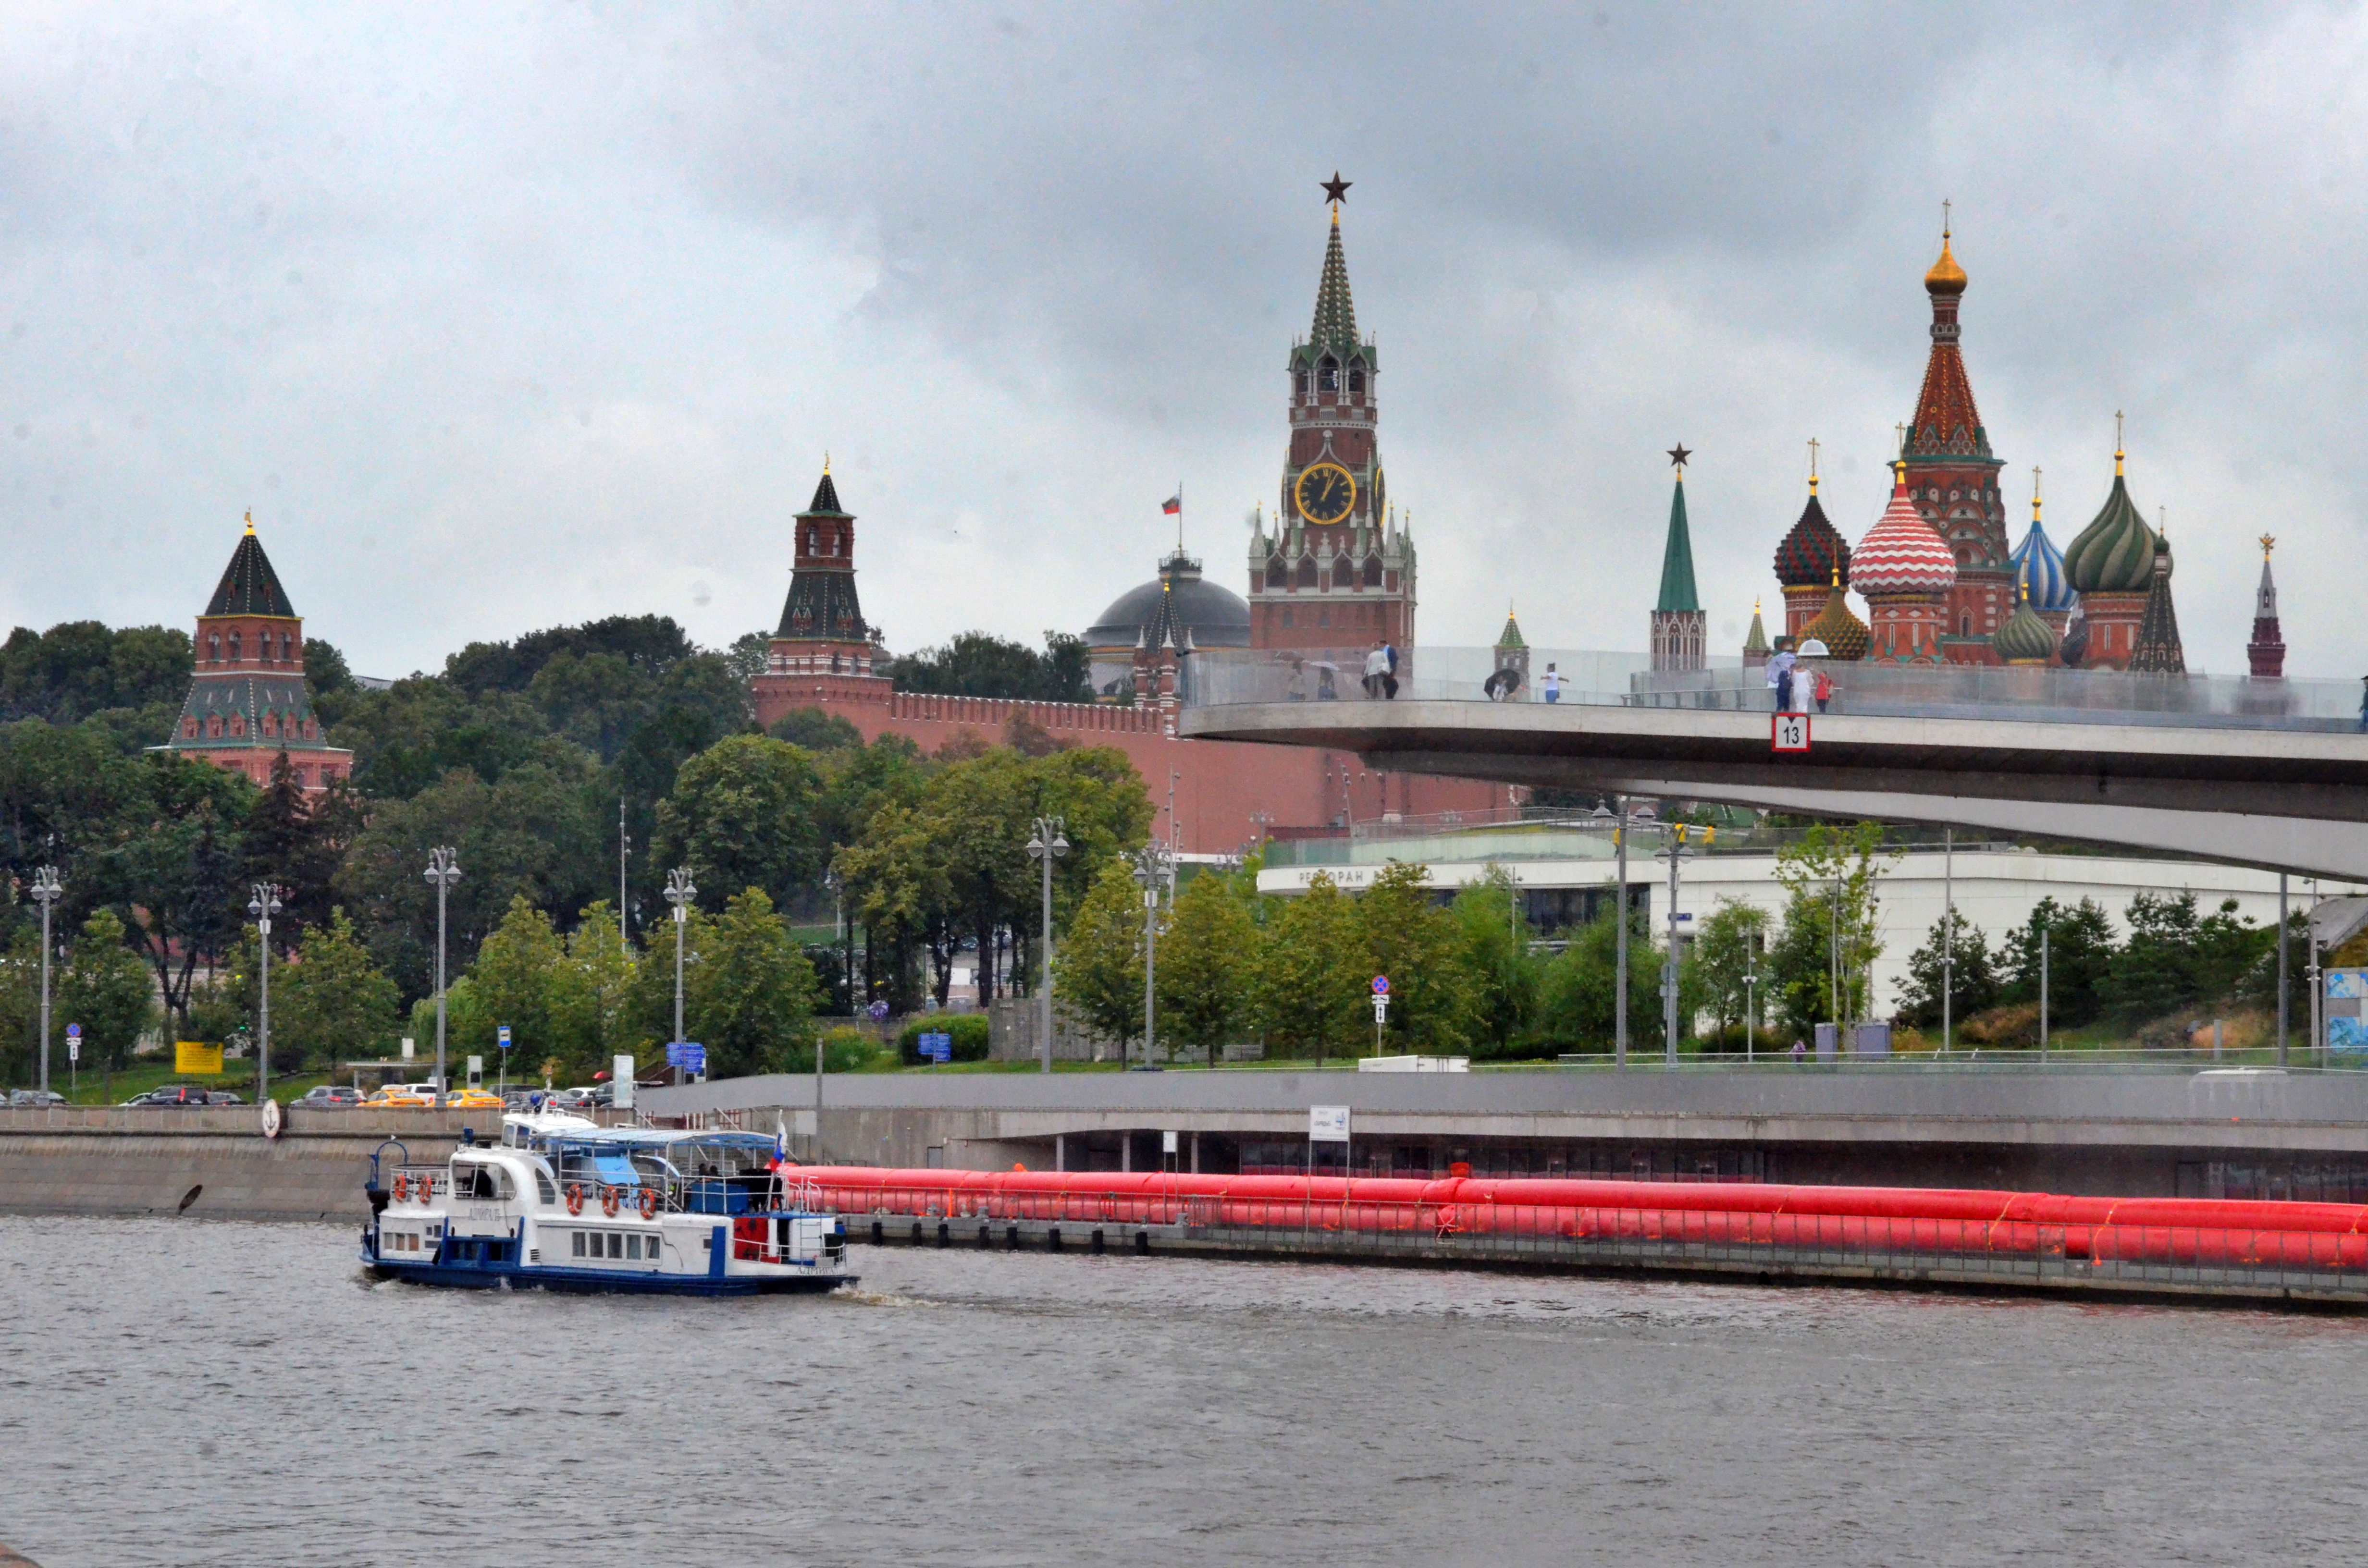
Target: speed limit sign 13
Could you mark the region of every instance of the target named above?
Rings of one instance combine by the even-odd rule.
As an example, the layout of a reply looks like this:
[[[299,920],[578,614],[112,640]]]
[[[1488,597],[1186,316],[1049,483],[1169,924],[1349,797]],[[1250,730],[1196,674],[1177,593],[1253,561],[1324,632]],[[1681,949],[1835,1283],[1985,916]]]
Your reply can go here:
[[[1771,750],[1777,753],[1808,753],[1811,744],[1810,716],[1804,713],[1779,713],[1772,717]]]

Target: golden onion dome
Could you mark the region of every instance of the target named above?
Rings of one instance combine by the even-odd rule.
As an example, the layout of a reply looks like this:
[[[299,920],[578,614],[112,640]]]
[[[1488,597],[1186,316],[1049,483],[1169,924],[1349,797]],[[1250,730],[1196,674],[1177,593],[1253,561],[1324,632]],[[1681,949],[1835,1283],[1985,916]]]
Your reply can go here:
[[[1950,248],[1948,233],[1944,229],[1943,244],[1941,255],[1925,278],[1924,282],[1929,293],[1935,295],[1961,295],[1967,287],[1967,275],[1954,259]]]

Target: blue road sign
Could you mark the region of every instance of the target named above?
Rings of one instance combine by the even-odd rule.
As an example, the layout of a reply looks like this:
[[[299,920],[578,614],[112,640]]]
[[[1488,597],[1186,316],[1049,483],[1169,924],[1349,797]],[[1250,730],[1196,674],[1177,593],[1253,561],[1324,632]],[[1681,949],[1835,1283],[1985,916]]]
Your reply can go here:
[[[917,1046],[920,1054],[939,1064],[949,1063],[951,1058],[951,1041],[950,1034],[941,1032],[922,1033],[918,1038]]]
[[[703,1044],[697,1042],[669,1042],[666,1048],[668,1066],[678,1068],[688,1073],[703,1075],[706,1070],[705,1050]]]
[[[497,1032],[499,1048],[504,1051],[511,1050],[513,1043],[511,1028],[507,1026],[500,1026]]]

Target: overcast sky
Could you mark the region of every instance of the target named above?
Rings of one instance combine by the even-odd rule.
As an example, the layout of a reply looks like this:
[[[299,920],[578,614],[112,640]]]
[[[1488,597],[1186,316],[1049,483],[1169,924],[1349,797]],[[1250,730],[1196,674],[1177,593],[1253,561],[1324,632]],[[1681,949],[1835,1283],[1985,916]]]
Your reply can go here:
[[[1353,180],[1342,224],[1360,326],[1380,337],[1383,456],[1421,553],[1421,642],[1492,642],[1510,599],[1536,645],[1641,649],[1668,511],[1667,447],[1684,441],[1698,571],[1714,650],[1733,651],[1802,499],[1806,439],[1823,442],[1828,510],[1854,539],[1880,515],[1894,426],[1911,414],[1928,346],[1923,276],[1953,199],[1967,367],[2011,497],[2044,468],[2050,533],[2067,543],[2109,489],[2115,409],[2127,412],[2132,491],[2150,518],[2166,507],[2190,667],[2241,671],[2262,531],[2274,533],[2291,674],[2360,675],[2368,22],[2352,7],[1076,6],[12,5],[0,35],[0,494],[11,543],[0,615],[40,628],[65,619],[188,625],[221,573],[248,507],[306,625],[371,675],[435,667],[462,642],[620,612],[666,612],[711,645],[776,623],[788,581],[789,526],[828,452],[858,528],[862,602],[900,650],[975,626],[1034,642],[1149,576],[1167,539],[1158,504],[1182,481],[1190,543],[1228,586],[1246,585],[1244,514],[1274,495],[1285,443],[1285,354],[1308,325],[1326,232],[1319,178]]]

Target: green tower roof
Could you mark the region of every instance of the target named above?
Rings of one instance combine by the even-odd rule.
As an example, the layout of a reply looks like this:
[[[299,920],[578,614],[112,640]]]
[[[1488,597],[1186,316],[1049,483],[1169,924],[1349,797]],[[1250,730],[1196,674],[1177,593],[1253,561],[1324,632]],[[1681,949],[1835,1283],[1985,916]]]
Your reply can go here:
[[[1656,612],[1698,612],[1702,609],[1698,598],[1681,472],[1674,486],[1658,597],[1655,608]]]

